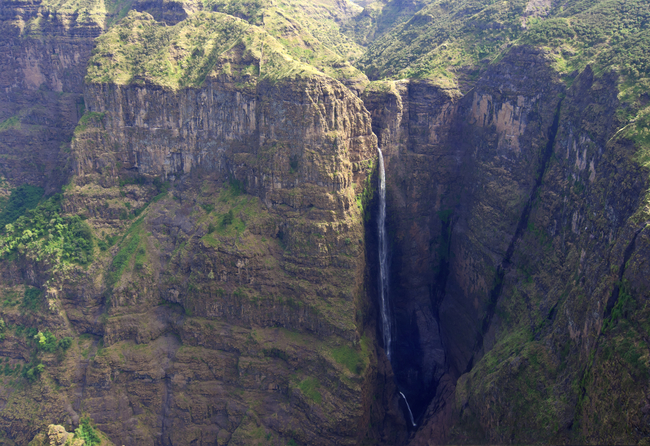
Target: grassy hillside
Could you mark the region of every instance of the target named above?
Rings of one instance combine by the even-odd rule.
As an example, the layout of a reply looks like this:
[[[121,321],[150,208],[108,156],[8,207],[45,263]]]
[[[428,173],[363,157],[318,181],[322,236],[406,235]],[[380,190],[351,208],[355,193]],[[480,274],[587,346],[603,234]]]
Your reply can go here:
[[[220,13],[201,12],[171,27],[159,24],[149,14],[133,12],[97,40],[97,46],[88,68],[87,82],[124,84],[149,82],[174,89],[201,85],[207,76],[223,74],[259,77],[273,79],[319,73],[315,68],[292,59],[278,42],[258,27],[249,24],[243,20]]]
[[[501,2],[482,0],[433,0],[407,21],[398,25],[371,45],[358,64],[372,79],[409,77],[435,79],[444,84],[457,84],[459,80],[476,78],[486,67],[512,45],[529,44],[547,48],[559,71],[567,74],[591,64],[597,72],[616,67],[630,84],[648,76],[650,45],[647,29],[650,12],[647,2],[640,0],[575,0],[544,6],[545,2],[531,2],[524,0]]]
[[[280,1],[260,0],[203,0],[204,9],[223,13],[241,18],[265,30],[279,42],[294,59],[312,65],[319,70],[333,77],[346,79],[364,77],[361,73],[349,63],[359,58],[364,49],[352,39],[341,32],[340,25],[362,11],[360,7],[348,1],[319,0],[315,1],[285,0]]]

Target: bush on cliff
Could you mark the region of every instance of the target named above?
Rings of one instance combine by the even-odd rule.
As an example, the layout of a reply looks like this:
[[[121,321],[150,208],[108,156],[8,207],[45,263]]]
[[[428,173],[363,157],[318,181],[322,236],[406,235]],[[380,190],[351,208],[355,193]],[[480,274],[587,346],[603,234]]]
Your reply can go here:
[[[80,426],[75,430],[75,437],[80,438],[84,440],[86,446],[90,446],[99,445],[101,442],[101,440],[95,429],[92,426],[88,417],[83,417],[80,422]]]
[[[41,199],[44,193],[43,188],[38,187],[26,184],[25,184],[13,190],[6,205],[0,214],[0,227],[4,227],[5,225],[15,221],[29,209],[35,208]]]
[[[29,210],[14,222],[6,225],[0,231],[0,256],[4,256],[17,253],[37,261],[45,261],[56,267],[68,263],[84,265],[92,261],[93,241],[92,232],[87,224],[78,216],[61,216],[60,211],[61,199],[59,194],[50,198],[33,209]]]

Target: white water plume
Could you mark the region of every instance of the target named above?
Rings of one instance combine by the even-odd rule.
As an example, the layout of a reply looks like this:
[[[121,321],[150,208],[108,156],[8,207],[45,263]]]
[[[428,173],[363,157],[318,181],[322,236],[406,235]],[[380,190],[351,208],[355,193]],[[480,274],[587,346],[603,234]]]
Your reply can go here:
[[[385,351],[389,361],[391,360],[392,327],[389,300],[388,261],[388,246],[386,230],[386,195],[385,170],[382,150],[378,147],[379,169],[380,180],[379,187],[379,210],[378,227],[380,275],[379,280],[382,327],[382,331]],[[409,413],[412,426],[416,426],[410,406],[405,395],[401,392],[399,392],[406,404]]]
[[[416,425],[410,406],[406,397],[402,392],[399,392],[405,402],[410,416],[410,420],[414,428]]]
[[[392,332],[390,308],[388,298],[389,287],[388,276],[388,247],[386,229],[386,193],[384,160],[381,149],[378,146],[379,170],[380,177],[379,194],[380,205],[378,223],[379,253],[380,276],[379,279],[381,315],[382,323],[382,330],[385,352],[390,362],[391,354]]]

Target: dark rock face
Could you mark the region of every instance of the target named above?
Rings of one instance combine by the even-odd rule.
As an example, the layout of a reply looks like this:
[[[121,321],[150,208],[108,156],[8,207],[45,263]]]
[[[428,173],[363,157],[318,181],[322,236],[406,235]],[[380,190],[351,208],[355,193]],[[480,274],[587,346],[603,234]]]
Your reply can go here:
[[[31,326],[78,339],[67,356],[42,355],[48,379],[24,388],[0,387],[0,426],[13,443],[24,444],[39,429],[32,421],[75,424],[85,412],[118,444],[252,444],[262,438],[308,444],[429,444],[433,442],[559,442],[632,443],[648,435],[647,341],[648,293],[647,171],[637,165],[635,143],[618,135],[616,76],[596,77],[587,67],[568,88],[560,81],[543,51],[516,46],[462,95],[421,80],[389,82],[364,90],[360,99],[343,84],[324,76],[253,82],[223,74],[208,78],[201,87],[172,90],[156,85],[83,84],[86,62],[105,21],[50,11],[39,3],[16,1],[0,4],[0,96],[0,172],[11,186],[30,182],[54,191],[72,176],[63,205],[65,212],[85,215],[97,239],[119,238],[86,269],[73,267],[57,277],[32,258],[2,265],[2,292],[23,293],[24,283],[45,291],[41,315],[3,307],[2,319],[13,326]],[[386,159],[391,267],[391,298],[396,329],[392,366],[376,343],[373,226],[362,201],[378,141]],[[157,21],[173,26],[201,7],[198,2],[136,1],[133,8],[151,13]],[[0,342],[3,355],[12,366],[29,364],[31,340],[13,332]],[[399,392],[407,397],[419,427],[411,430]],[[121,271],[114,259],[131,246],[134,250]],[[411,13],[422,5],[397,1],[388,5]],[[73,131],[85,108],[90,119]]]
[[[373,127],[386,158],[387,184],[388,229],[393,238],[391,245],[391,299],[397,330],[395,338],[393,367],[400,390],[404,392],[417,416],[421,415],[435,392],[436,385],[446,370],[445,354],[438,322],[437,310],[440,293],[436,285],[437,276],[444,273],[445,267],[437,251],[446,249],[443,239],[434,244],[449,228],[450,223],[440,217],[445,215],[442,200],[454,180],[460,159],[458,152],[448,143],[450,125],[456,110],[454,98],[451,94],[422,82],[400,82],[393,85],[389,91],[365,92],[364,103],[373,116]]]
[[[61,186],[67,177],[69,172],[66,166],[69,154],[69,143],[75,126],[83,111],[83,81],[94,38],[101,33],[103,27],[92,21],[81,22],[76,15],[50,11],[39,2],[13,1],[0,4],[0,51],[2,62],[0,73],[0,122],[12,119],[16,124],[2,130],[0,173],[12,186],[27,183],[44,186],[50,192]]]
[[[152,15],[155,20],[166,24],[172,26],[185,19],[191,14],[202,9],[202,3],[198,1],[180,1],[158,0],[135,0],[132,5],[133,9],[142,12],[146,12]]]
[[[362,385],[376,360],[374,350],[358,324],[356,308],[364,306],[365,255],[362,214],[356,200],[376,152],[369,116],[359,99],[338,82],[321,76],[270,85],[260,82],[256,90],[237,90],[234,82],[208,81],[204,87],[173,92],[152,86],[87,85],[85,95],[91,118],[77,128],[72,146],[75,176],[66,191],[65,210],[86,215],[94,230],[125,235],[122,243],[105,252],[87,270],[49,277],[50,299],[58,310],[45,325],[59,334],[87,333],[80,345],[86,355],[68,354],[65,364],[52,360],[48,373],[65,389],[43,399],[43,410],[72,421],[87,412],[101,429],[120,444],[251,444],[257,437],[310,444],[355,444],[366,428],[359,429],[368,395]],[[174,193],[154,200],[152,178],[170,182]],[[118,274],[116,260],[131,245],[135,255]],[[22,424],[8,431],[18,440],[35,433]],[[139,220],[127,221],[124,206],[145,211]],[[33,282],[41,287],[44,277]]]
[[[502,436],[493,429],[503,420],[493,409],[516,407],[516,401],[529,399],[525,389],[511,385],[506,371],[486,369],[486,364],[503,354],[502,349],[516,330],[530,330],[534,345],[545,338],[549,356],[557,355],[557,367],[565,367],[565,376],[580,376],[585,366],[588,352],[598,348],[594,341],[619,291],[610,271],[612,261],[622,280],[626,273],[621,265],[644,261],[634,256],[643,256],[630,241],[642,233],[643,221],[633,223],[647,181],[631,161],[636,149],[626,140],[612,142],[617,104],[613,77],[596,80],[588,67],[566,93],[543,52],[524,47],[516,48],[478,80],[474,88],[461,98],[420,82],[398,83],[389,89],[365,92],[364,103],[373,116],[373,128],[388,159],[390,227],[393,236],[391,296],[398,326],[394,367],[397,384],[426,414],[413,442],[424,445],[433,440],[477,441],[483,431],[490,442],[505,442],[510,434],[523,441],[533,441],[545,422],[529,422],[528,435],[513,427]],[[563,422],[565,438],[583,438],[569,430],[575,417],[593,417],[589,409],[577,414],[575,407],[582,391],[556,384],[558,379],[548,374],[541,379],[558,401],[565,395],[570,400],[550,411]],[[509,427],[533,418],[534,409],[508,411]],[[539,373],[532,367],[517,370],[515,377]],[[584,352],[574,359],[566,359],[567,349]],[[521,340],[522,359],[527,360],[526,341]],[[453,389],[460,376],[463,390]],[[619,259],[626,247],[628,255],[625,261]],[[533,405],[538,411],[550,408]],[[585,277],[576,283],[571,277]]]
[[[498,283],[499,268],[510,262],[511,246],[517,243],[519,226],[526,217],[526,206],[535,190],[536,182],[543,173],[549,157],[544,150],[548,143],[562,89],[543,53],[527,48],[516,48],[503,61],[486,74],[459,104],[459,119],[454,141],[463,153],[463,163],[461,167],[462,185],[458,199],[453,205],[455,220],[450,243],[450,273],[444,298],[440,308],[440,318],[447,347],[450,352],[450,366],[457,376],[465,371],[476,350],[480,351],[483,340],[490,327],[490,301],[499,298],[492,295]]]
[[[368,92],[364,100],[373,117],[373,128],[388,159],[390,225],[393,235],[391,298],[394,303],[398,330],[395,352],[396,379],[421,415],[435,394],[438,383],[446,372],[456,377],[465,371],[476,349],[497,267],[503,259],[516,230],[522,210],[531,193],[542,160],[539,148],[544,146],[559,98],[549,104],[542,98],[557,97],[561,91],[541,53],[524,48],[513,52],[479,81],[474,89],[460,99],[453,94],[422,82],[397,83],[391,92]],[[539,68],[533,81],[529,80],[526,73],[536,64]]]

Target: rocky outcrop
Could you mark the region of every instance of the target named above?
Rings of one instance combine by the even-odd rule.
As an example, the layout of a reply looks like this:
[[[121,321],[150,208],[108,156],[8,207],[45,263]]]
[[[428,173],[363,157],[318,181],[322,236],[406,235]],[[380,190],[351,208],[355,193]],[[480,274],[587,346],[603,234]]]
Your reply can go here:
[[[363,378],[374,356],[373,340],[364,335],[356,309],[364,306],[365,251],[362,212],[358,202],[376,154],[376,142],[363,103],[338,82],[320,75],[271,83],[260,79],[253,89],[236,78],[210,78],[200,87],[174,91],[154,85],[87,84],[85,95],[88,113],[77,128],[72,146],[75,176],[66,191],[65,211],[86,216],[97,237],[120,236],[118,244],[98,255],[88,271],[50,277],[51,301],[60,311],[57,334],[87,332],[78,348],[65,362],[54,362],[43,372],[64,387],[56,403],[72,415],[86,412],[109,437],[120,444],[248,444],[262,438],[311,444],[354,444],[363,433],[358,429],[364,409]]]
[[[94,39],[102,32],[103,17],[93,12],[56,10],[52,9],[47,2],[13,1],[0,4],[0,51],[2,62],[0,73],[0,131],[2,138],[0,145],[0,173],[11,187],[26,183],[44,186],[50,193],[61,187],[67,177],[66,165],[69,155],[69,142],[76,124],[83,111],[83,80]]]

